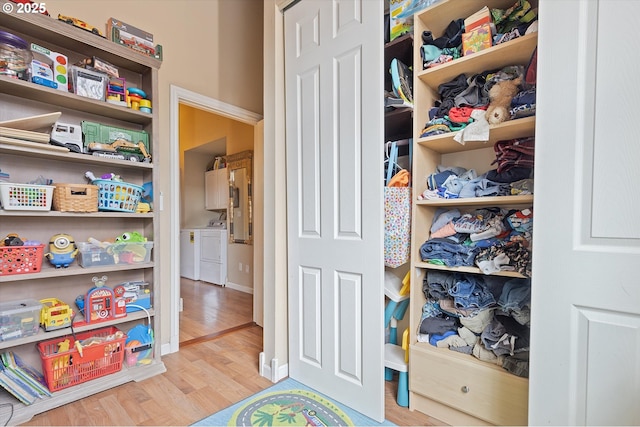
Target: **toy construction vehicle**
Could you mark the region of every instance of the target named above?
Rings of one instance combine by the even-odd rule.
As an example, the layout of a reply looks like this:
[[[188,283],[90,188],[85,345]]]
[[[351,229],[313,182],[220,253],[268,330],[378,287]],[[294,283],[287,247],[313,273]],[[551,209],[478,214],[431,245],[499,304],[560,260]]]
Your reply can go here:
[[[135,143],[122,139],[117,139],[110,143],[91,142],[87,146],[88,150],[94,155],[125,160],[150,163],[151,161],[151,156],[147,151],[145,145],[142,141]]]

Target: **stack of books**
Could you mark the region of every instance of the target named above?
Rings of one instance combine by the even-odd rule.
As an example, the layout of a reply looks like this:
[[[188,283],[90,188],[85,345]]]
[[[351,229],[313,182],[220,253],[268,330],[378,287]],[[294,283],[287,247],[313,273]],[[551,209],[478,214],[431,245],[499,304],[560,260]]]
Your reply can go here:
[[[492,36],[493,32],[492,27],[492,20],[491,13],[488,7],[484,5],[484,7],[464,20],[464,32],[462,35],[462,52],[463,56],[469,55],[492,46]]]
[[[24,404],[28,406],[39,398],[47,397],[52,395],[48,388],[45,378],[39,371],[25,363],[13,352],[7,351],[0,355],[0,386],[6,390]]]

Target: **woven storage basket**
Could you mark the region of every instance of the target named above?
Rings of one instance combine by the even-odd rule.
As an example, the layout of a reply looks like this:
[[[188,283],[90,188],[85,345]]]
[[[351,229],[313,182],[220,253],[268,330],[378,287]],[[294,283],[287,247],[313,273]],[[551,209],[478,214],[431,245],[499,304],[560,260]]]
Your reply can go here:
[[[55,184],[53,196],[53,210],[64,212],[98,212],[98,198],[99,190],[96,185],[82,184]]]

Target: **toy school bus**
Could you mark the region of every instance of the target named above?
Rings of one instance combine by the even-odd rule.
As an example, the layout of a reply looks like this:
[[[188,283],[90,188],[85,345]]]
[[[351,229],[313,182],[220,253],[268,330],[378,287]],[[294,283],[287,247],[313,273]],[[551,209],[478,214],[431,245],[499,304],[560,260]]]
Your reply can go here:
[[[46,331],[49,331],[71,326],[71,322],[73,314],[72,310],[68,305],[61,301],[54,298],[39,300],[43,305],[40,314],[40,323]]]

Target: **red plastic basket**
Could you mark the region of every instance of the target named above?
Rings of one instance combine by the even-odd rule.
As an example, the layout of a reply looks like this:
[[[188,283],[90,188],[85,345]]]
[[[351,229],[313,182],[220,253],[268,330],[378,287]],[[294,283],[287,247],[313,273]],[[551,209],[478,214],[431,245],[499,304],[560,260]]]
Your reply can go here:
[[[39,245],[27,246],[0,246],[0,276],[4,276],[18,274],[35,273],[40,272],[43,260],[44,244]]]
[[[49,389],[53,392],[89,381],[121,370],[124,357],[126,334],[115,327],[110,327],[76,334],[76,339],[84,344],[81,356],[75,345],[75,341],[72,335],[38,343],[44,375]],[[59,344],[69,339],[69,350],[59,352]],[[96,344],[88,345],[92,338],[95,338]]]

